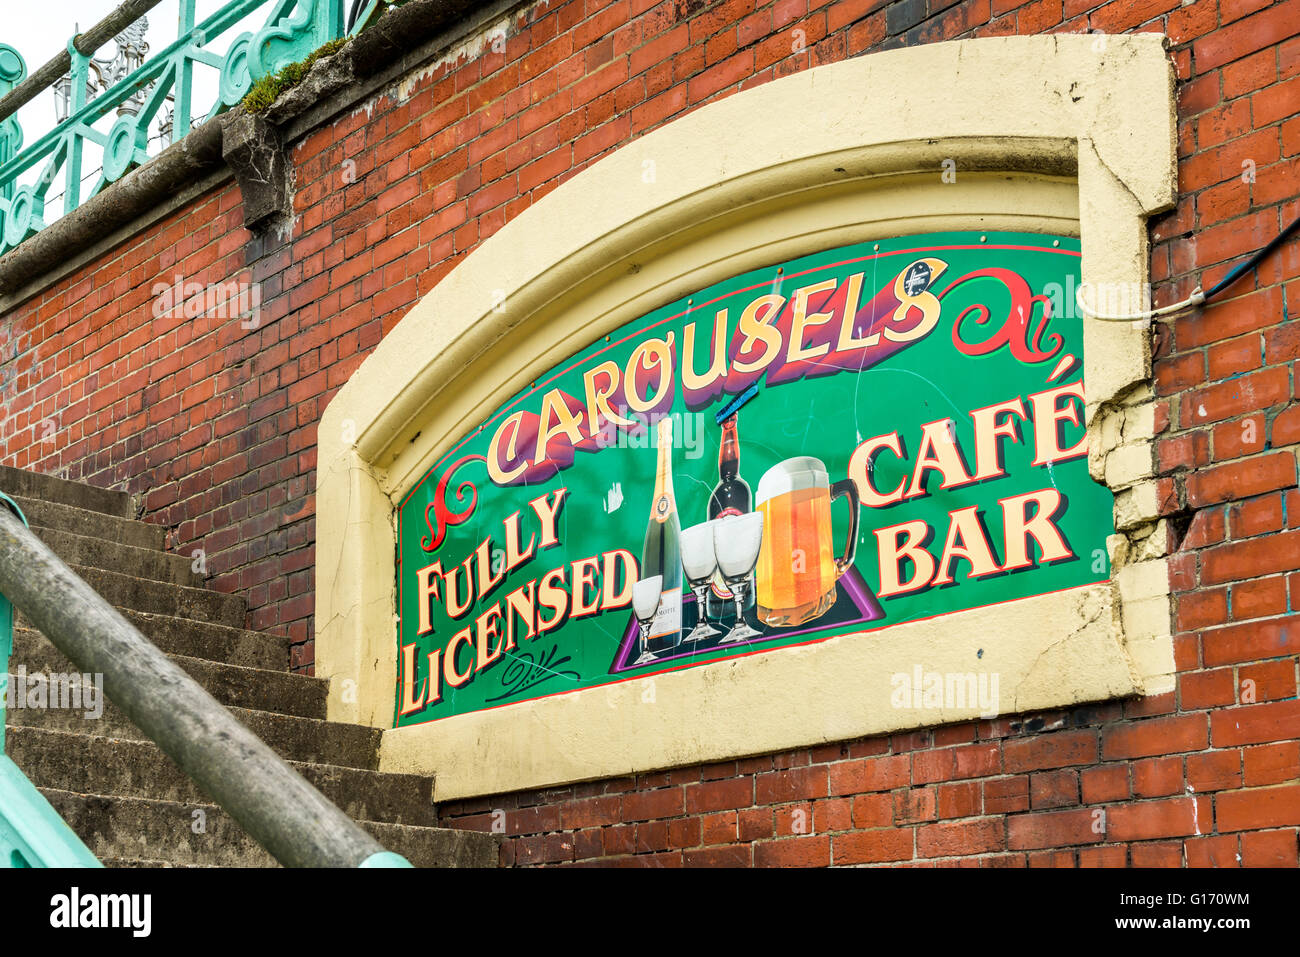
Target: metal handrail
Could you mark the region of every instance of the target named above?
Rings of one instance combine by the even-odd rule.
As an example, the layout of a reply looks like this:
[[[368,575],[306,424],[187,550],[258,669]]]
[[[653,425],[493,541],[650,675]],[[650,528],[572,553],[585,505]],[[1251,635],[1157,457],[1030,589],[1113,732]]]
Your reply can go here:
[[[10,508],[0,506],[0,591],[61,651],[84,672],[102,674],[106,696],[266,850],[285,866],[326,867],[410,867],[406,859],[386,850],[244,726],[192,678],[169,659],[38,539]]]

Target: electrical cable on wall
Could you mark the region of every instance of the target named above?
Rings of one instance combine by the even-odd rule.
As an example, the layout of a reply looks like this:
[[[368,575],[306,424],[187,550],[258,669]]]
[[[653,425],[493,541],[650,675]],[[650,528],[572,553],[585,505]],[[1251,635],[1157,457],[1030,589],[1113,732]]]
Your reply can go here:
[[[1202,291],[1199,283],[1187,299],[1168,306],[1129,315],[1107,315],[1094,312],[1086,306],[1081,297],[1082,287],[1076,297],[1077,306],[1086,317],[1106,321],[1137,321],[1175,315],[1202,306],[1230,286],[1241,276],[1253,268],[1290,237],[1300,226],[1300,217],[1297,217],[1266,245],[1254,253],[1251,257],[1234,268],[1207,292]]]

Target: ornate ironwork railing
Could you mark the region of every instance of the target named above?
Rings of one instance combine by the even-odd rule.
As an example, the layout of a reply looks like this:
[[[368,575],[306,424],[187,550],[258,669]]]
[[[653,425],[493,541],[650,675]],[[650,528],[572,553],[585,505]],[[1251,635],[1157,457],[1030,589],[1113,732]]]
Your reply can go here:
[[[150,124],[160,118],[164,132],[155,152],[184,137],[197,122],[211,119],[239,102],[256,80],[300,60],[325,43],[345,36],[343,0],[232,0],[201,22],[195,23],[195,0],[181,0],[177,39],[132,70],[130,56],[114,71],[90,51],[77,50],[76,38],[69,42],[70,73],[54,83],[66,114],[54,129],[23,150],[22,130],[15,115],[0,120],[0,254],[12,249],[59,217],[70,212],[150,158]],[[27,68],[16,50],[0,43],[0,96],[21,84]],[[218,71],[219,81],[214,103],[195,104],[195,65]],[[363,29],[381,4],[381,0],[355,0],[349,36]],[[129,26],[115,36],[120,49],[140,51],[139,19],[135,31]],[[88,143],[103,150],[99,170],[83,175],[83,153]],[[267,15],[260,29],[244,31],[229,39],[250,17],[263,12]],[[47,201],[62,196],[62,213],[47,219]],[[62,194],[49,195],[57,179],[62,183]],[[89,97],[97,85],[106,87],[99,96]],[[223,52],[215,48],[230,39]],[[170,124],[164,112],[171,109]]]

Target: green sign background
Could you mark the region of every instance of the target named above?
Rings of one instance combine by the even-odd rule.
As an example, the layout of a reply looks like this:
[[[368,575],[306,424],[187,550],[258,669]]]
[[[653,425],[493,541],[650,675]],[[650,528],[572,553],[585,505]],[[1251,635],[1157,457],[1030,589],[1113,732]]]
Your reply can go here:
[[[995,267],[1015,272],[1039,295],[1063,288],[1070,297],[1079,278],[1079,240],[1034,234],[958,232],[905,237],[839,248],[740,275],[665,306],[591,345],[516,397],[438,461],[399,506],[399,708],[403,689],[401,646],[416,644],[414,693],[426,688],[427,656],[513,589],[573,560],[624,548],[640,559],[654,489],[656,454],[652,439],[634,437],[594,453],[575,451],[573,465],[536,486],[496,487],[480,461],[464,465],[454,474],[449,495],[467,479],[477,488],[477,502],[468,520],[447,526],[443,542],[431,553],[420,546],[431,534],[424,515],[448,466],[468,454],[486,455],[493,435],[510,411],[540,411],[543,393],[557,387],[581,398],[584,372],[592,363],[611,360],[623,369],[638,342],[673,331],[680,365],[683,325],[698,322],[697,370],[706,365],[716,310],[728,308],[731,334],[744,307],[759,294],[776,291],[788,297],[802,285],[864,272],[860,309],[918,258],[935,257],[948,266],[929,288],[936,293],[970,273]],[[1021,424],[1021,442],[1001,441],[1006,477],[940,491],[941,475],[928,473],[926,495],[884,509],[860,508],[855,567],[874,595],[880,588],[875,529],[921,518],[935,529],[929,550],[938,559],[952,510],[979,505],[997,559],[1004,558],[1000,499],[1044,488],[1057,488],[1067,501],[1055,522],[1076,558],[976,580],[968,577],[969,562],[952,561],[953,584],[880,600],[885,617],[867,624],[842,624],[698,652],[667,662],[611,673],[621,643],[634,628],[630,605],[574,621],[519,645],[457,689],[442,685],[441,700],[406,715],[395,715],[395,725],[406,725],[787,646],[1057,591],[1107,579],[1104,542],[1113,529],[1111,493],[1088,478],[1086,457],[1034,467],[1033,423]],[[972,410],[1019,397],[1029,410],[1028,395],[1076,381],[1082,376],[1081,319],[1058,298],[1038,342],[1045,351],[1062,338],[1047,360],[1024,362],[1005,344],[984,355],[966,355],[955,346],[953,323],[972,305],[989,309],[986,324],[969,314],[961,324],[961,338],[977,345],[995,335],[1013,309],[1013,296],[1004,281],[991,277],[967,280],[942,295],[939,324],[928,334],[873,367],[770,385],[760,379],[757,395],[739,410],[740,474],[755,492],[766,469],[790,457],[813,454],[827,464],[831,483],[846,477],[850,455],[866,438],[897,431],[906,443],[907,462],[886,451],[875,458],[874,487],[888,492],[911,474],[923,424],[951,416],[959,444],[974,472]],[[558,546],[539,551],[458,621],[451,622],[441,601],[430,601],[432,633],[417,635],[416,571],[436,560],[446,567],[461,563],[489,536],[502,548],[502,520],[519,511],[524,545],[538,527],[528,501],[563,487],[569,490],[558,520]],[[707,520],[707,501],[718,480],[719,427],[713,414],[734,397],[727,394],[695,414],[684,405],[678,375],[672,412],[679,416],[672,466],[681,527]],[[834,552],[843,550],[848,506],[842,497],[832,505]],[[1079,442],[1084,430],[1067,422],[1062,426],[1062,448]],[[1078,361],[1051,383],[1048,378],[1066,354]],[[682,428],[688,421],[699,450],[682,448]],[[473,657],[473,645],[461,648],[460,671]]]

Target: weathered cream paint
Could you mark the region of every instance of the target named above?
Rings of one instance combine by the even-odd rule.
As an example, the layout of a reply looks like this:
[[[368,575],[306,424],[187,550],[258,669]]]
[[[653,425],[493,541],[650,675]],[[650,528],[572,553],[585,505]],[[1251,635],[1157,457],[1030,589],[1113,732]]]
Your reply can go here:
[[[328,407],[320,425],[317,502],[317,673],[331,678],[330,718],[390,727],[395,693],[394,503],[446,448],[535,375],[610,330],[674,298],[756,266],[875,237],[949,229],[1019,230],[1081,234],[1084,282],[1146,282],[1146,217],[1172,204],[1175,195],[1172,73],[1159,36],[999,38],[936,44],[863,57],[767,83],[699,110],[620,149],[560,187],[496,233],[453,271],[392,330]],[[1116,582],[662,675],[384,733],[381,766],[434,774],[438,800],[724,758],[967,718],[970,714],[892,709],[888,675],[913,669],[1000,672],[1001,711],[1019,711],[1168,689],[1173,668],[1164,562],[1151,472],[1150,359],[1145,324],[1084,322],[1092,470],[1117,482]],[[957,184],[940,181],[944,159],[956,162]],[[653,688],[653,711],[639,702]]]
[[[521,779],[537,787],[731,757],[756,754],[980,717],[979,706],[941,709],[893,707],[894,676],[911,677],[917,664],[926,672],[997,674],[998,714],[1032,710],[1133,693],[1133,680],[1114,620],[1112,589],[1103,585],[962,612],[960,621],[902,623],[876,632],[832,638],[820,644],[783,649],[637,681],[623,682],[542,700],[546,707],[481,711],[385,734],[381,756],[384,769],[433,771],[437,800],[515,789]],[[1069,630],[1044,628],[1045,619],[1071,623]],[[429,768],[429,753],[437,754],[437,768]]]

